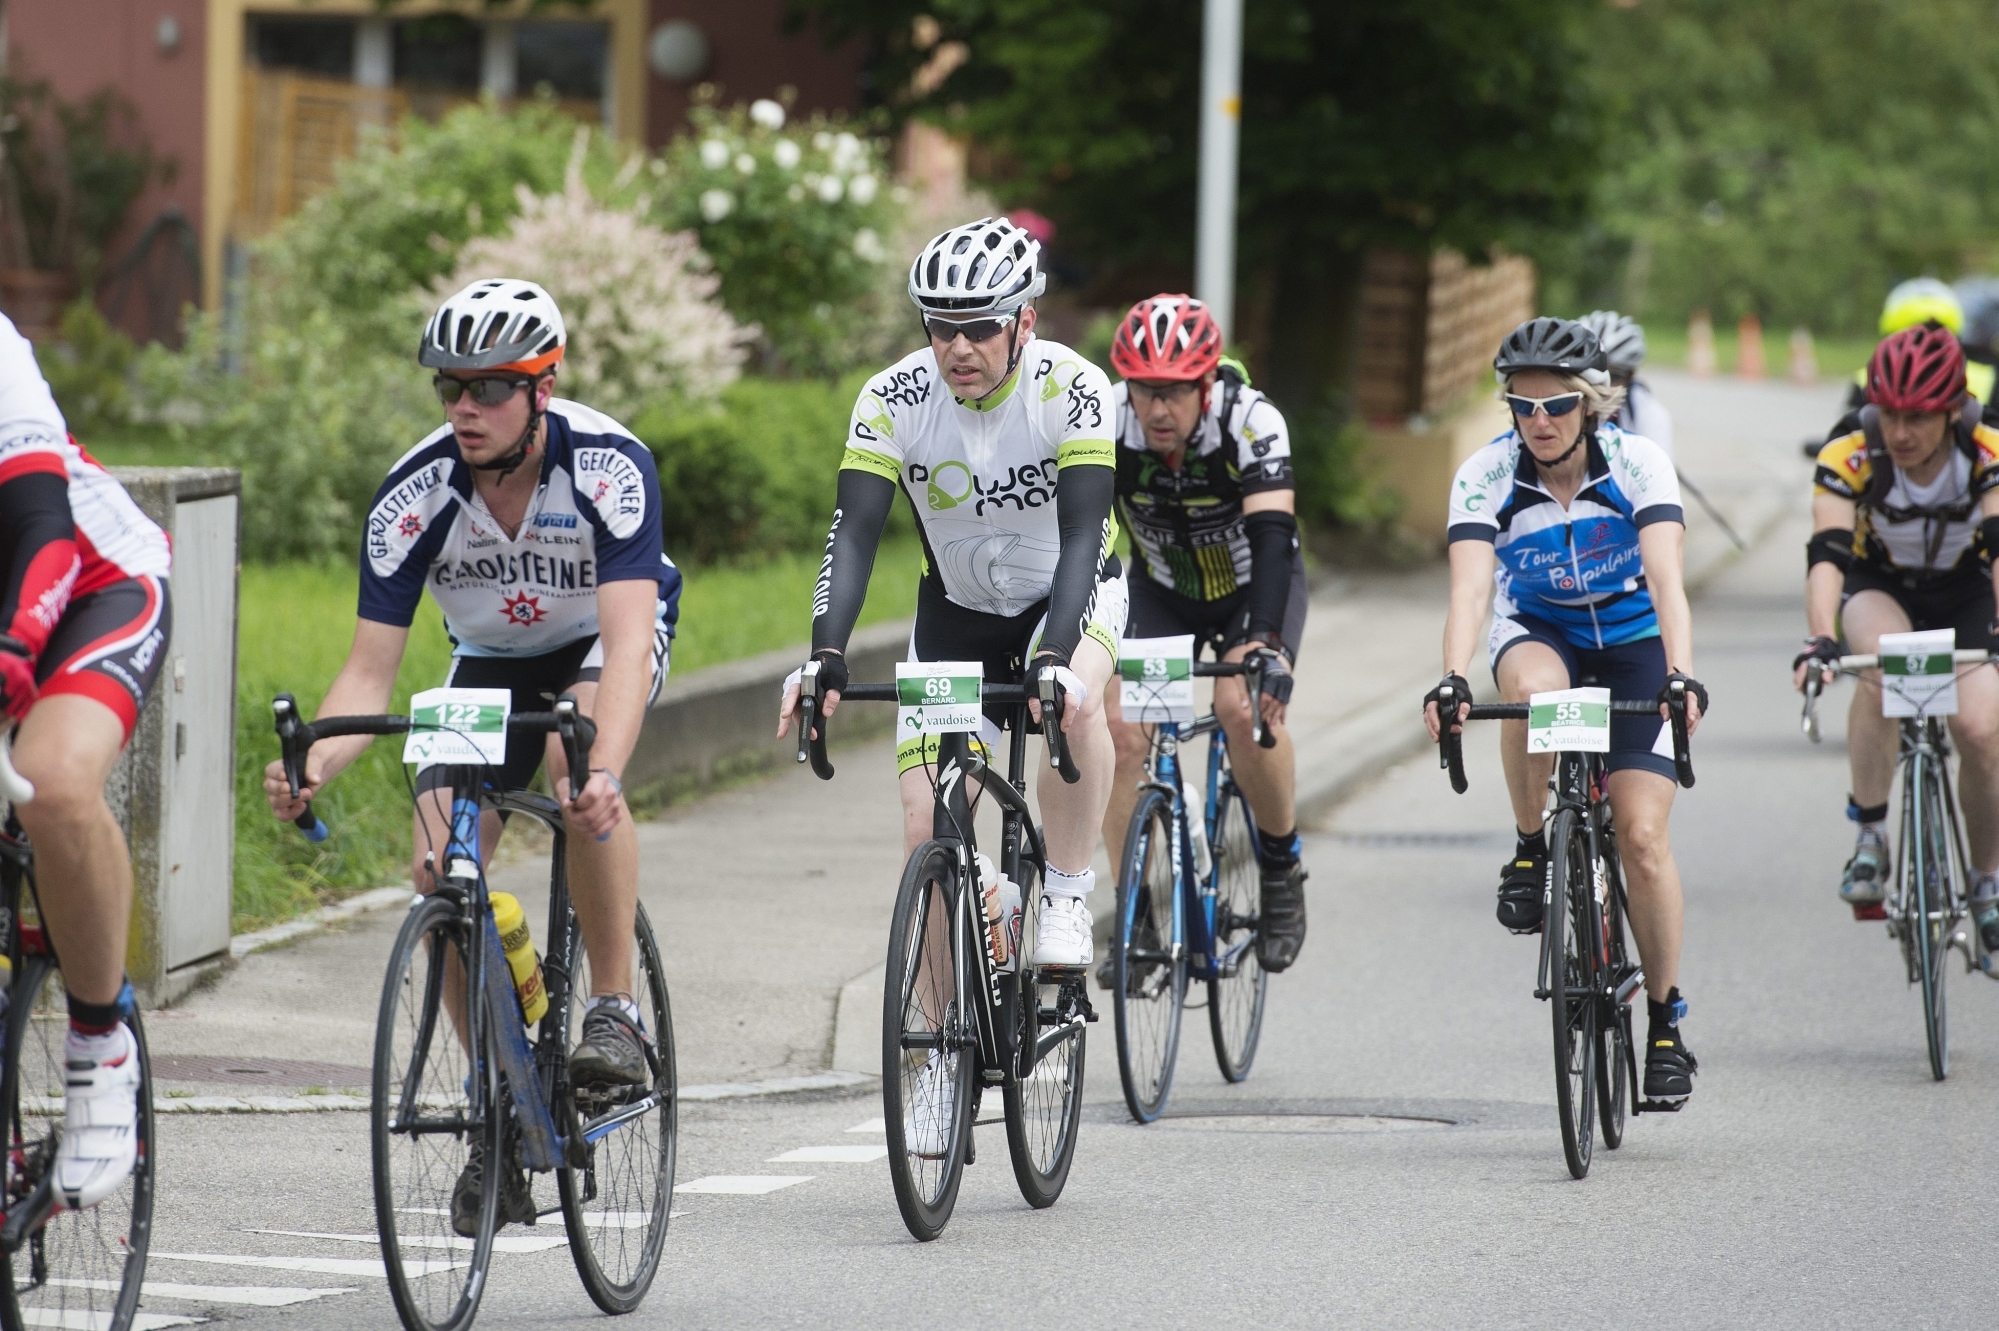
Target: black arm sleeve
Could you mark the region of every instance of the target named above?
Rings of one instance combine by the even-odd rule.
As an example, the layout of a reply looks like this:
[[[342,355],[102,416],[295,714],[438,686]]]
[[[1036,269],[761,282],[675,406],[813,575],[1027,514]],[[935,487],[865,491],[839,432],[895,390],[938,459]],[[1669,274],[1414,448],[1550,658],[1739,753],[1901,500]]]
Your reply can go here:
[[[896,484],[884,477],[860,470],[844,469],[839,473],[835,510],[814,595],[812,649],[834,648],[843,652],[863,606],[878,545],[893,504]]]
[[[1251,560],[1249,605],[1251,633],[1280,634],[1289,598],[1296,545],[1297,524],[1293,514],[1277,510],[1262,510],[1245,515],[1244,528],[1249,541]]]
[[[67,593],[63,581],[73,572],[76,556],[75,533],[65,476],[32,470],[0,485],[0,633],[16,638],[37,656],[53,627],[29,611],[56,597],[58,612]]]
[[[1057,651],[1065,663],[1072,658],[1094,604],[1097,581],[1102,566],[1116,486],[1116,472],[1114,467],[1085,464],[1068,467],[1057,474],[1056,495],[1060,548],[1041,649]]]

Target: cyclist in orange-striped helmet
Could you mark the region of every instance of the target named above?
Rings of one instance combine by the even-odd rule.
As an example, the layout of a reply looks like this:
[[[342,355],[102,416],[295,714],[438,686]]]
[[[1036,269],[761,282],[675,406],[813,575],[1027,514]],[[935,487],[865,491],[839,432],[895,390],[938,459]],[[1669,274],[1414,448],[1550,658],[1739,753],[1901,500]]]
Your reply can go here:
[[[1228,734],[1237,783],[1247,795],[1258,833],[1263,882],[1257,960],[1267,971],[1282,971],[1294,961],[1305,935],[1304,871],[1295,829],[1293,750],[1283,726],[1306,604],[1287,431],[1280,411],[1249,383],[1241,364],[1224,357],[1221,329],[1206,304],[1186,294],[1160,294],[1136,304],[1120,322],[1111,347],[1111,364],[1123,380],[1112,391],[1117,424],[1118,497],[1139,566],[1129,578],[1129,638],[1191,635],[1230,662],[1261,652],[1267,662],[1260,708],[1278,743],[1267,751],[1252,743],[1252,707],[1238,678],[1217,679],[1214,704]],[[1113,715],[1119,767],[1104,836],[1114,852],[1123,845],[1149,743],[1141,728]]]

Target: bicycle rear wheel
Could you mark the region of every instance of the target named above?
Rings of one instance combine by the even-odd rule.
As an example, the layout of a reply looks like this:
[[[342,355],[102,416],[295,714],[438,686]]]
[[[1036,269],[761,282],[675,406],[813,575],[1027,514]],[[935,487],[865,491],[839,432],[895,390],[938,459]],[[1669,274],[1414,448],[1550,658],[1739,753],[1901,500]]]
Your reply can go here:
[[[677,1079],[674,1038],[667,986],[654,932],[642,904],[635,918],[634,974],[621,980],[620,990],[632,995],[639,1008],[652,1080],[648,1085],[617,1089],[567,1090],[575,1114],[570,1120],[573,1148],[584,1151],[584,1164],[557,1170],[557,1188],[574,1264],[589,1297],[604,1313],[621,1314],[637,1308],[657,1273],[669,1221],[677,1145]],[[566,991],[566,1049],[577,1044],[593,980],[580,928],[571,911],[567,952],[574,976]]]
[[[1907,859],[1910,869],[1910,937],[1916,956],[1916,973],[1922,993],[1927,1048],[1933,1078],[1940,1081],[1947,1078],[1949,1058],[1944,966],[1952,923],[1951,859],[1946,844],[1948,815],[1938,771],[1933,763],[1918,760],[1917,827]]]
[[[90,1211],[53,1211],[16,1251],[5,1254],[0,1284],[0,1324],[13,1331],[31,1327],[84,1327],[126,1331],[135,1321],[147,1257],[154,1191],[154,1139],[150,1067],[142,1025],[136,1012],[125,1020],[137,1046],[141,1075],[138,1091],[138,1156],[134,1172],[117,1191]],[[64,1114],[68,1022],[64,987],[54,962],[46,956],[26,956],[10,989],[6,1022],[7,1052],[0,1084],[8,1141],[4,1164],[4,1204],[9,1215],[38,1193],[52,1165]]]
[[[1621,1146],[1628,1106],[1637,1093],[1631,1029],[1632,1015],[1629,997],[1619,1002],[1615,991],[1637,972],[1629,960],[1623,908],[1621,871],[1614,852],[1615,841],[1606,825],[1603,838],[1607,888],[1600,915],[1604,937],[1602,982],[1611,992],[1601,1000],[1596,1051],[1598,1120],[1603,1144],[1612,1151]]]
[[[1254,830],[1246,798],[1224,772],[1217,802],[1217,823],[1211,843],[1215,889],[1214,957],[1222,973],[1209,981],[1209,1016],[1218,1067],[1228,1082],[1240,1082],[1248,1076],[1258,1048],[1267,994],[1268,976],[1258,961],[1256,945],[1261,903],[1261,867],[1256,850]]]
[[[960,924],[960,881],[955,849],[935,840],[921,844],[909,859],[898,894],[885,972],[883,1028],[882,1087],[890,1170],[899,1209],[911,1235],[926,1242],[942,1233],[954,1208],[969,1142],[977,1046],[971,1002],[976,1000],[974,959],[967,955],[971,943]]]
[[[1083,1093],[1086,1007],[1086,974],[1080,970],[1038,971],[1023,964],[1016,1019],[1018,1039],[1016,1061],[1005,1077],[1003,1102],[1009,1147],[1016,1180],[1024,1199],[1036,1209],[1052,1206],[1064,1189],[1076,1147]],[[1021,949],[1022,960],[1033,957],[1041,892],[1031,870],[1024,870],[1023,892],[1024,912]]]
[[[1114,1011],[1120,1075],[1126,1105],[1136,1122],[1149,1123],[1159,1117],[1171,1089],[1182,1023],[1182,1007],[1187,981],[1187,957],[1174,928],[1174,906],[1178,890],[1173,851],[1173,803],[1162,791],[1150,790],[1141,798],[1130,825],[1117,891],[1117,921],[1113,936]]]
[[[484,1288],[498,1217],[501,1122],[494,1059],[473,1060],[463,1033],[470,1000],[466,923],[459,902],[437,894],[412,907],[396,939],[384,984],[375,1042],[370,1121],[374,1193],[379,1240],[391,1296],[403,1324],[412,1331],[451,1331],[470,1326]],[[451,1211],[456,1185],[474,1150],[481,1152],[486,1175],[473,1237],[455,1230]]]
[[[1573,808],[1558,811],[1550,830],[1550,884],[1544,916],[1544,942],[1552,1025],[1555,1078],[1565,1157],[1573,1178],[1585,1178],[1591,1162],[1596,1089],[1597,946],[1591,924],[1593,912],[1592,869],[1586,832]]]

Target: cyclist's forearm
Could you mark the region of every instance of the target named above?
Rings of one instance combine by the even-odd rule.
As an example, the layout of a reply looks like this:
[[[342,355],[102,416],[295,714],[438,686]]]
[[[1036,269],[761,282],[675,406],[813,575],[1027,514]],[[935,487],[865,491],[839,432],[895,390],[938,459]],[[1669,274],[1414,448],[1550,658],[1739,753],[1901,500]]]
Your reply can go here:
[[[1809,567],[1806,591],[1808,636],[1834,638],[1838,637],[1838,616],[1843,592],[1844,574],[1836,565],[1822,561]]]
[[[315,717],[386,714],[409,633],[408,628],[360,618],[349,657],[317,707]],[[307,766],[315,774],[323,785],[366,751],[373,739],[368,736],[343,736],[315,743]]]
[[[1652,601],[1669,670],[1692,674],[1694,670],[1690,607],[1686,596],[1683,578],[1684,527],[1679,522],[1655,522],[1641,528],[1639,534],[1641,562]]]
[[[1496,559],[1492,544],[1474,540],[1460,540],[1450,545],[1451,592],[1443,643],[1443,673],[1464,675],[1470,669],[1489,610]]]
[[[642,730],[651,683],[654,623],[657,611],[657,584],[647,579],[606,584],[599,588],[599,617],[603,662],[592,715],[598,729],[590,757],[590,767],[605,769],[620,780]]]
[[[1053,580],[1042,647],[1059,652],[1066,659],[1073,657],[1093,602],[1109,536],[1112,506],[1115,498],[1116,471],[1113,467],[1090,464],[1073,464],[1060,470],[1056,487],[1056,497],[1060,552]]]
[[[879,542],[894,501],[895,483],[875,473],[849,468],[839,472],[835,514],[829,532],[813,602],[812,650],[830,648],[844,651],[864,602]]]
[[[1294,492],[1287,490],[1253,495],[1245,497],[1245,529],[1250,548],[1250,628],[1253,633],[1280,633],[1289,600],[1298,527],[1291,508]],[[1253,505],[1255,501],[1280,498],[1284,505]]]

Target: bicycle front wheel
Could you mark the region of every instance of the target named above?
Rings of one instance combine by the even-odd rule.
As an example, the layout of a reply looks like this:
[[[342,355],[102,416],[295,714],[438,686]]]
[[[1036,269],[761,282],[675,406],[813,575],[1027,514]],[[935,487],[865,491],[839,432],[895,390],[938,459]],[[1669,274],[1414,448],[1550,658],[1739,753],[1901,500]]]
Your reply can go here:
[[[882,1090],[891,1179],[905,1225],[916,1239],[927,1241],[942,1233],[955,1206],[969,1140],[977,1047],[972,1010],[976,973],[960,918],[960,880],[954,848],[929,840],[910,856],[898,894],[885,972],[883,1027]]]
[[[90,1211],[54,1211],[16,1251],[5,1253],[4,1289],[0,1289],[0,1324],[12,1331],[33,1327],[84,1327],[126,1331],[134,1324],[147,1259],[154,1192],[154,1140],[150,1065],[142,1026],[136,1011],[125,1020],[137,1047],[141,1076],[137,1095],[138,1153],[135,1169],[116,1192]],[[48,957],[28,956],[11,986],[6,1024],[7,1053],[0,1079],[0,1104],[4,1104],[8,1142],[3,1169],[6,1211],[29,1202],[46,1183],[64,1118],[68,1018],[61,974]]]
[[[1933,762],[1919,762],[1916,818],[1919,822],[1905,858],[1910,870],[1908,929],[1916,957],[1916,974],[1922,993],[1927,1049],[1934,1080],[1947,1078],[1949,1058],[1945,985],[1947,949],[1953,924],[1952,862],[1946,845],[1948,816],[1940,776]]]
[[[638,1005],[651,1083],[615,1090],[570,1088],[572,1143],[580,1144],[584,1163],[557,1170],[557,1188],[574,1264],[589,1297],[604,1313],[621,1314],[637,1308],[657,1273],[669,1221],[677,1143],[677,1079],[674,1038],[667,986],[653,930],[642,904],[635,915],[634,974],[619,979],[618,991],[631,994]],[[566,994],[568,1049],[579,1041],[587,1000],[594,986],[580,927],[571,911],[567,954],[575,974]]]
[[[1591,1163],[1595,1111],[1596,1033],[1600,986],[1597,981],[1597,942],[1591,920],[1594,913],[1592,864],[1586,831],[1573,808],[1558,811],[1550,829],[1550,877],[1544,916],[1544,952],[1552,1024],[1555,1078],[1565,1157],[1573,1178],[1585,1178]]]
[[[498,1222],[500,1133],[497,1078],[492,1059],[474,1060],[468,1052],[466,1022],[470,1004],[467,927],[460,903],[440,894],[413,905],[398,935],[386,975],[376,1031],[370,1118],[373,1179],[379,1241],[390,1293],[403,1325],[413,1331],[456,1331],[471,1324],[484,1286]],[[483,1188],[460,1199],[458,1185],[477,1153],[483,1168]]]
[[[1015,1179],[1025,1200],[1036,1209],[1052,1206],[1065,1187],[1077,1143],[1083,1089],[1086,1011],[1086,975],[1080,971],[1033,969],[1024,962],[1034,954],[1041,895],[1033,871],[1023,868],[1022,982],[1016,1007],[1016,1061],[1005,1077],[1003,1106]]]
[[[1256,948],[1261,902],[1261,868],[1247,799],[1225,773],[1220,785],[1212,849],[1215,881],[1214,962],[1220,973],[1209,981],[1209,1017],[1217,1061],[1222,1075],[1230,1082],[1240,1082],[1248,1076],[1258,1048],[1267,995],[1268,975],[1261,967]]]
[[[1174,925],[1174,905],[1178,890],[1172,833],[1173,802],[1156,788],[1143,795],[1131,821],[1117,891],[1117,924],[1113,936],[1113,1002],[1121,1084],[1127,1106],[1136,1122],[1151,1123],[1161,1114],[1172,1084],[1182,1021],[1182,1006],[1187,980],[1187,959]]]
[[[1632,1043],[1632,1015],[1629,997],[1619,1002],[1615,993],[1637,970],[1630,964],[1624,919],[1621,874],[1614,852],[1614,841],[1606,825],[1604,838],[1607,891],[1599,913],[1604,936],[1602,982],[1609,992],[1600,1000],[1596,1052],[1598,1121],[1604,1145],[1613,1151],[1621,1146],[1630,1098],[1636,1098],[1635,1053]]]

